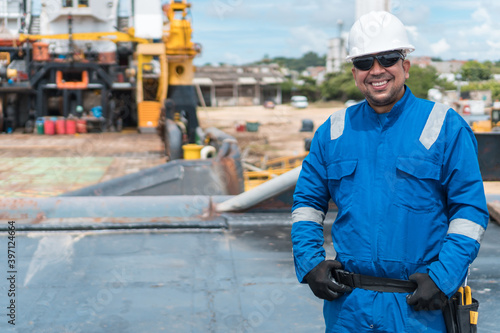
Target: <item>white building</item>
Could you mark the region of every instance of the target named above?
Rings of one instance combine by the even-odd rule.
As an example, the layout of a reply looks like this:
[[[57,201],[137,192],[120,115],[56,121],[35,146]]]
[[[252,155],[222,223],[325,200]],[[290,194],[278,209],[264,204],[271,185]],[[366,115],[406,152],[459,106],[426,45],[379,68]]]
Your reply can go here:
[[[338,38],[333,38],[328,41],[328,48],[326,69],[326,73],[340,72],[342,64],[345,62],[345,58],[347,57],[347,53],[345,44],[345,40],[341,37],[336,37]]]
[[[25,12],[24,4],[22,0],[0,0],[0,31],[2,38],[6,39],[11,38],[15,38],[22,26],[22,22],[24,19],[24,10]],[[26,5],[30,6],[29,1]],[[26,10],[30,10],[29,6]]]
[[[20,31],[25,33],[46,35],[57,34],[69,34],[69,17],[72,16],[71,33],[103,32],[114,32],[118,26],[121,31],[124,27],[134,26],[136,37],[151,39],[161,39],[163,34],[163,12],[159,10],[162,6],[162,0],[0,0],[0,39],[8,40],[17,38]],[[68,40],[47,40],[53,52],[65,54],[68,50]],[[91,44],[101,52],[113,52],[117,49],[115,43],[107,41],[93,41]],[[90,43],[86,41],[74,41],[75,45],[84,50]]]

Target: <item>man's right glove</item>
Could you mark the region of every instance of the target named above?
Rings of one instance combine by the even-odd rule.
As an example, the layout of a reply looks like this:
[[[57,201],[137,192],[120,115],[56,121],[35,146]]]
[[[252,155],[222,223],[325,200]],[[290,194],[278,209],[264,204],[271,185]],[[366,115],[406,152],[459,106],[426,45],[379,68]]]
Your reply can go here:
[[[440,290],[428,274],[424,273],[415,273],[410,276],[409,280],[417,283],[418,287],[413,294],[407,296],[407,303],[412,306],[414,306],[414,311],[427,310],[439,310],[444,308],[448,299],[446,295]]]
[[[353,288],[339,283],[333,277],[332,271],[336,269],[342,269],[342,265],[339,261],[333,260],[325,260],[312,269],[305,277],[305,280],[316,297],[330,301],[338,298],[347,292],[351,292]]]

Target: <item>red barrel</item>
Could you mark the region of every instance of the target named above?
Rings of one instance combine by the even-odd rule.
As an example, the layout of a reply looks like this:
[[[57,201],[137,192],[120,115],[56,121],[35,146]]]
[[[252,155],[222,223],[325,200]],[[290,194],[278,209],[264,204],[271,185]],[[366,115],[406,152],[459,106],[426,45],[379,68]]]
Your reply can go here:
[[[76,131],[79,133],[87,133],[87,127],[86,120],[84,119],[77,119],[76,122]]]
[[[54,121],[50,120],[51,119],[46,118],[44,122],[44,134],[49,135],[54,135],[55,133],[55,125]]]
[[[73,119],[67,119],[66,122],[66,134],[71,135],[76,133],[76,121]]]
[[[60,134],[65,134],[65,122],[66,122],[64,118],[58,118],[56,121],[56,126],[55,124],[56,130],[56,134],[62,135]]]

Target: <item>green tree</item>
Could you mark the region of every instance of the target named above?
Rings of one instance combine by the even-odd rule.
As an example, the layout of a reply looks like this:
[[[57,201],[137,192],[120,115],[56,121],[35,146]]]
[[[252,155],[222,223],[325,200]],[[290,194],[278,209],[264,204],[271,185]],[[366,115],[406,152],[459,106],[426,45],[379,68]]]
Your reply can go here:
[[[292,95],[292,91],[293,93],[295,90],[294,84],[292,80],[288,79],[281,83],[281,87],[283,103],[289,101]]]
[[[328,75],[326,79],[321,86],[322,97],[327,100],[340,100],[345,101],[349,99],[359,100],[365,98],[356,86],[352,75],[351,68],[351,64],[345,64],[343,67],[341,72]]]
[[[300,60],[299,65],[303,67],[303,69],[306,69],[307,67],[314,66],[314,67],[319,66],[325,66],[326,62],[325,58],[323,57],[318,56],[318,54],[314,52],[309,52],[305,54],[304,54]]]
[[[437,71],[433,66],[429,66],[422,68],[418,66],[411,66],[409,73],[409,78],[406,82],[406,84],[411,90],[414,95],[421,98],[427,98],[428,90],[435,87],[438,81],[438,76]]]
[[[314,52],[309,52],[298,58],[288,58],[280,56],[281,57],[276,57],[272,59],[267,59],[266,56],[260,61],[255,64],[260,64],[272,62],[276,63],[283,67],[284,67],[301,72],[308,67],[325,66],[326,64],[326,55],[320,56]]]
[[[305,84],[297,85],[299,84],[294,84],[292,80],[287,80],[281,84],[281,88],[283,99],[283,101],[289,101],[292,95],[302,95],[307,97],[309,101],[316,101],[321,98],[321,92],[320,87],[316,84],[315,80],[309,77],[299,77]]]
[[[495,61],[497,62],[492,63],[491,72],[493,74],[500,74],[500,61]]]
[[[461,73],[463,80],[470,81],[481,81],[490,79],[491,75],[491,68],[488,64],[480,63],[474,60],[465,62],[461,69]]]
[[[309,77],[301,77],[300,79],[304,80],[304,84],[302,86],[298,86],[297,89],[297,94],[303,95],[307,97],[309,101],[316,101],[321,98],[321,90],[314,79]]]

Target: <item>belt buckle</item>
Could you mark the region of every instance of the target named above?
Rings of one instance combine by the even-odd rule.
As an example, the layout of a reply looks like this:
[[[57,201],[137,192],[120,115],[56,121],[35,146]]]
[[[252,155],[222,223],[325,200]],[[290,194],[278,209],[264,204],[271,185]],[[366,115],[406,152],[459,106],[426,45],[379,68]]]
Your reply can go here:
[[[354,278],[353,279],[354,273],[343,270],[338,269],[334,271],[335,273],[335,279],[338,283],[347,285],[351,287],[355,287]]]

